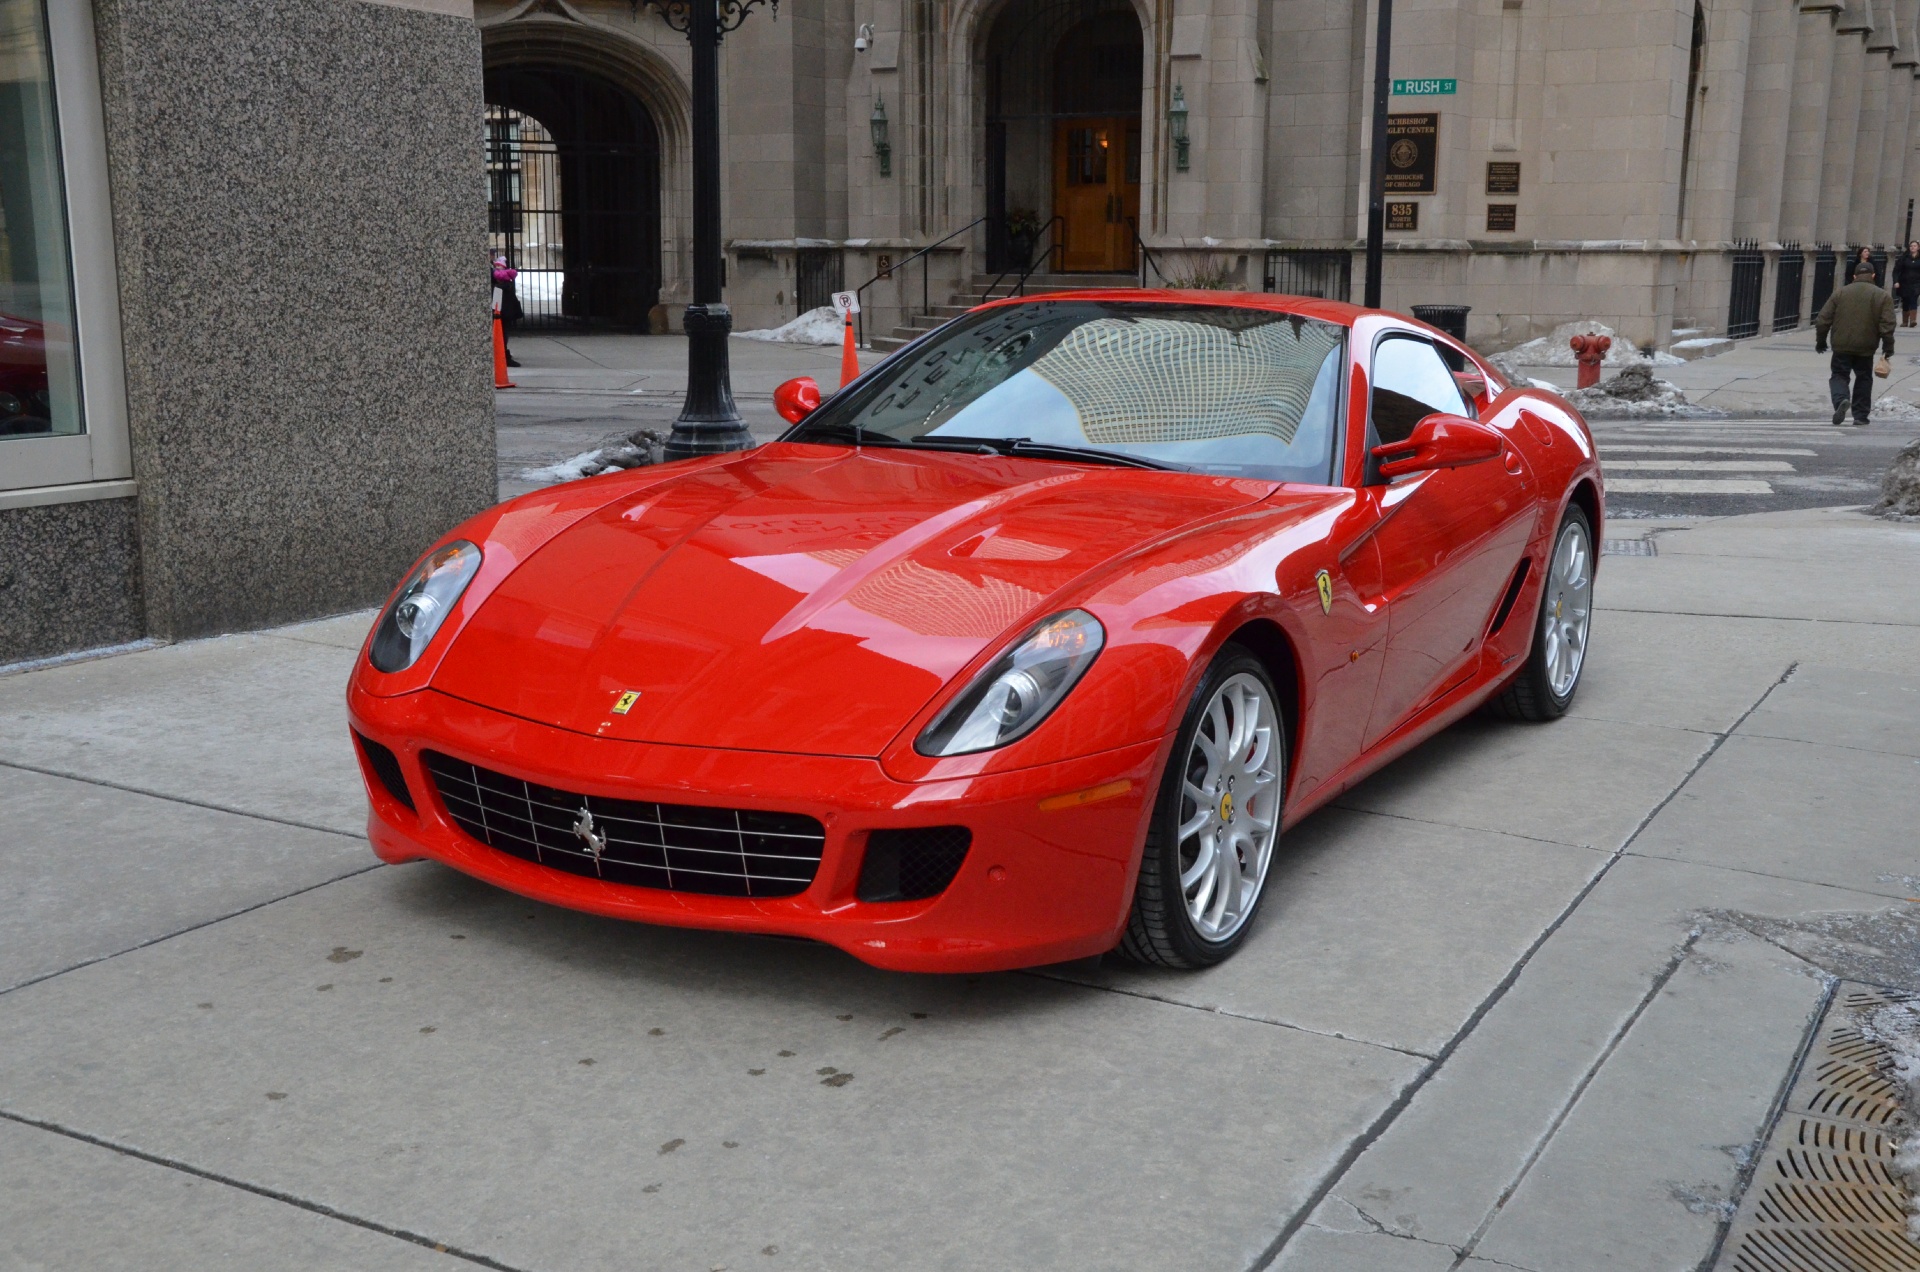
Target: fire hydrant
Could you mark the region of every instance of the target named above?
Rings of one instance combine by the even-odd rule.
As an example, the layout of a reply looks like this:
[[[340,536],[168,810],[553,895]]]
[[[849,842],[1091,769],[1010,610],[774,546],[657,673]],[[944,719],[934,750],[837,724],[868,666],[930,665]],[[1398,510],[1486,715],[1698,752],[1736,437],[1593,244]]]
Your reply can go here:
[[[1578,365],[1577,388],[1583,389],[1593,387],[1599,383],[1601,363],[1611,346],[1611,338],[1603,335],[1587,334],[1572,336],[1570,343]]]

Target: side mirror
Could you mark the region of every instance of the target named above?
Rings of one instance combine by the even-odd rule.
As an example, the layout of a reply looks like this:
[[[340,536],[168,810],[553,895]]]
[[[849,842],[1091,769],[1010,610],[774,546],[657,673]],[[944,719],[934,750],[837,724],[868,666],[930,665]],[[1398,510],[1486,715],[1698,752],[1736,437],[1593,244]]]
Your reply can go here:
[[[1436,413],[1421,420],[1407,439],[1375,447],[1371,453],[1382,477],[1390,479],[1413,473],[1464,466],[1498,458],[1506,448],[1504,438],[1494,429],[1456,415]]]
[[[800,423],[815,411],[821,404],[821,392],[815,380],[808,376],[801,376],[782,383],[774,391],[773,399],[776,411],[781,417],[791,423]]]

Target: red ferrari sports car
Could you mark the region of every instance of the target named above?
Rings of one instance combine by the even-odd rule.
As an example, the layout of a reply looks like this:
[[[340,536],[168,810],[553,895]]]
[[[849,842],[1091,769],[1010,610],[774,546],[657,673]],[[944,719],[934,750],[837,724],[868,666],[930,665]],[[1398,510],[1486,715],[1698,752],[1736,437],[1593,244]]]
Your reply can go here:
[[[387,862],[429,857],[530,898],[624,919],[818,939],[887,969],[1000,969],[1103,954],[1189,969],[1219,962],[1245,940],[1286,827],[1483,703],[1521,720],[1559,717],[1579,688],[1604,495],[1589,429],[1560,397],[1517,386],[1445,334],[1392,314],[1297,297],[1143,290],[1059,294],[987,304],[901,350],[822,403],[811,381],[790,381],[775,397],[792,430],[761,448],[599,476],[510,500],[450,532],[402,583],[372,631],[349,688],[350,720],[371,797],[371,844]]]

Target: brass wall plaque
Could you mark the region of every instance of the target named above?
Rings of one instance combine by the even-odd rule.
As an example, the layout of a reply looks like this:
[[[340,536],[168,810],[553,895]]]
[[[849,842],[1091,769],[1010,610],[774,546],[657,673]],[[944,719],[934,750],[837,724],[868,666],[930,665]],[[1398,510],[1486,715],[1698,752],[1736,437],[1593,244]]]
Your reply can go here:
[[[1490,195],[1517,195],[1520,191],[1521,163],[1512,161],[1489,161],[1486,166],[1486,193]]]
[[[1419,203],[1411,201],[1404,202],[1387,202],[1385,206],[1385,229],[1389,231],[1418,231]]]
[[[1491,232],[1513,232],[1516,228],[1517,205],[1509,204],[1489,204],[1487,208],[1487,230]]]
[[[1438,113],[1389,114],[1385,190],[1391,194],[1436,194]]]

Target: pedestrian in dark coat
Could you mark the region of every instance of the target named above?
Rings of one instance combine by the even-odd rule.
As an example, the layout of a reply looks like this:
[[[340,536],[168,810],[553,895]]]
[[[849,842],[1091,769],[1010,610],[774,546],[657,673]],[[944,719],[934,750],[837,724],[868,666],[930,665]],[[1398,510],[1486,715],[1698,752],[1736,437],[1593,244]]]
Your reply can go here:
[[[1830,366],[1830,390],[1834,408],[1833,425],[1845,423],[1850,399],[1854,425],[1868,426],[1872,402],[1873,359],[1876,343],[1889,360],[1894,352],[1895,317],[1892,295],[1874,284],[1871,261],[1856,263],[1853,281],[1830,296],[1815,320],[1816,352],[1826,352],[1830,336],[1833,350]]]
[[[1902,327],[1914,327],[1920,324],[1920,240],[1908,243],[1907,252],[1899,257],[1893,267],[1892,276],[1893,290],[1902,311]]]
[[[1856,254],[1856,261],[1855,272],[1862,263],[1869,267],[1876,285],[1884,286],[1885,280],[1882,272],[1884,265],[1874,262],[1874,250],[1872,246],[1868,245],[1859,248]]]
[[[496,254],[493,260],[492,277],[493,286],[501,293],[499,312],[502,325],[502,337],[506,363],[510,367],[521,366],[510,351],[510,338],[515,325],[522,316],[523,311],[516,292],[515,281],[518,271],[510,266],[505,254]]]

